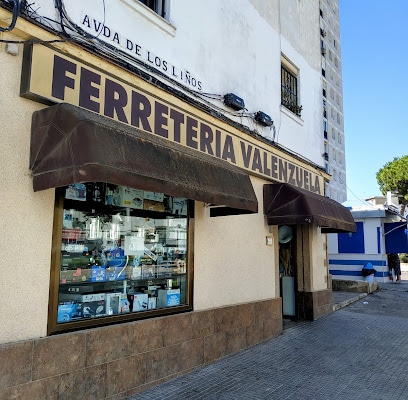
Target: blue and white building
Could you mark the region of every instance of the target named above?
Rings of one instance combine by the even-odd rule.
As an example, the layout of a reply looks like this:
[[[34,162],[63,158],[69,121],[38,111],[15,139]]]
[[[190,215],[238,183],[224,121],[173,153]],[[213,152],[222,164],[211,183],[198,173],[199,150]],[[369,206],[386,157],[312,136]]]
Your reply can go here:
[[[363,280],[362,269],[367,263],[371,263],[375,270],[374,281],[385,282],[389,280],[388,276],[387,253],[408,253],[407,222],[405,208],[398,204],[398,199],[388,194],[387,197],[374,197],[366,200],[366,205],[349,207],[357,227],[357,232],[351,233],[328,234],[328,243],[329,271],[333,280]]]

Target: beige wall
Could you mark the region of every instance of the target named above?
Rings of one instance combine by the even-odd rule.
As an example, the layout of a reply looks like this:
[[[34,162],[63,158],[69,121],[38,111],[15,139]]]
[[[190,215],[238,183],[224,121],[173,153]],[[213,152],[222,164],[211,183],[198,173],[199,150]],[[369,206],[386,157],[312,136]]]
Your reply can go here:
[[[37,193],[33,192],[29,168],[31,114],[43,106],[39,104],[19,97],[22,56],[22,45],[19,45],[19,54],[15,56],[6,53],[4,44],[1,44],[0,58],[1,72],[1,91],[7,96],[0,96],[0,110],[1,116],[0,137],[1,141],[0,152],[0,184],[2,196],[0,207],[0,244],[3,272],[0,281],[0,304],[2,304],[2,327],[0,331],[0,343],[42,336],[46,334],[50,272],[50,257],[54,196],[54,190]],[[12,39],[13,36],[4,34],[3,38]]]
[[[0,332],[0,343],[46,336],[50,271],[50,267],[54,198],[54,190],[33,192],[29,166],[31,117],[33,112],[45,106],[19,96],[22,56],[22,45],[19,45],[19,54],[15,56],[6,53],[3,45],[0,55],[0,64],[7,79],[2,79],[4,92],[9,95],[0,97],[0,109],[4,118],[1,130],[2,145],[0,149],[1,185],[3,192],[8,194],[2,199],[0,211],[0,247],[3,251],[2,259],[7,271],[0,281],[0,300],[3,305],[3,326]],[[202,203],[196,203],[195,241],[194,310],[200,310],[272,298],[276,298],[275,255],[274,246],[266,246],[266,236],[271,236],[263,214],[262,201],[262,189],[265,182],[258,178],[251,178],[259,203],[259,214],[209,218],[209,208]]]
[[[45,106],[19,96],[22,58],[22,44],[16,57],[6,52],[2,44],[0,56],[2,91],[7,96],[0,96],[0,108],[2,119],[0,130],[1,143],[0,152],[0,182],[3,196],[0,205],[0,248],[2,252],[3,275],[0,281],[0,299],[3,313],[0,343],[4,343],[46,336],[47,321],[54,198],[54,190],[33,193],[29,167],[31,113]],[[210,218],[208,208],[202,203],[196,203],[195,224],[194,310],[203,310],[278,297],[276,260],[277,256],[277,229],[271,234],[263,213],[262,188],[265,181],[259,178],[251,177],[259,203],[259,214]],[[322,238],[315,228],[311,247],[312,290],[326,289],[327,263]],[[273,246],[266,246],[266,236],[274,236]],[[3,38],[15,39],[11,34],[3,34]]]
[[[312,258],[311,268],[312,272],[312,291],[316,291],[323,290],[328,288],[328,269],[327,246],[327,235],[320,232],[320,228],[314,227],[312,235],[312,240],[311,244],[312,252],[311,250]]]
[[[274,263],[276,239],[273,246],[266,246],[266,236],[272,236],[263,213],[263,185],[265,181],[252,177],[251,180],[259,202],[258,214],[218,217],[209,218],[209,209],[205,207],[203,203],[196,203],[195,218],[194,291],[194,309],[198,310],[272,298],[275,298],[276,270]]]

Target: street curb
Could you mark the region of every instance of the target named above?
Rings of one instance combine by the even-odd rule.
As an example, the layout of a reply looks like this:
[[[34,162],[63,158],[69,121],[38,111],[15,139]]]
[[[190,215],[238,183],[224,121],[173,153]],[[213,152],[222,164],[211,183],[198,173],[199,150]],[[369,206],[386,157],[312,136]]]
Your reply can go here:
[[[339,303],[333,305],[333,311],[336,311],[349,305],[367,296],[369,294],[365,293],[361,293],[349,299],[343,301]]]

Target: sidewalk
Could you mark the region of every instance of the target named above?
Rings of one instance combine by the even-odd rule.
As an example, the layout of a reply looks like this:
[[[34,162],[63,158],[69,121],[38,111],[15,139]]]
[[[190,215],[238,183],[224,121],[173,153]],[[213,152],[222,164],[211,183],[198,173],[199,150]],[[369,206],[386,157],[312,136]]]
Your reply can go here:
[[[222,359],[214,363],[148,390],[129,398],[135,400],[165,399],[170,400],[249,400],[280,399],[325,400],[329,399],[350,400],[380,399],[385,400],[397,399],[406,400],[408,391],[408,320],[408,281],[401,284],[382,283],[377,291],[357,299],[362,293],[333,293],[338,310],[317,320],[298,325],[284,331],[281,335],[248,349]]]
[[[332,298],[333,296],[333,311],[336,311],[349,305],[367,296],[369,294],[365,293],[358,293],[339,291],[333,291]]]

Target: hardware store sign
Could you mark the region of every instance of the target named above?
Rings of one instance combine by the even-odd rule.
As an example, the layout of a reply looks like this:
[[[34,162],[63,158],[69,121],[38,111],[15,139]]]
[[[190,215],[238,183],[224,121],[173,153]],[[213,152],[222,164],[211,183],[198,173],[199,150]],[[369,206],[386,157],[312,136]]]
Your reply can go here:
[[[116,77],[88,64],[43,45],[42,44],[26,45],[24,57],[21,90],[21,95],[47,104],[63,102],[81,107],[150,133],[157,135],[179,144],[216,157],[257,175],[280,182],[285,182],[318,194],[323,194],[323,178],[307,165],[273,149],[249,135],[230,126],[157,88],[131,73],[123,71]]]

